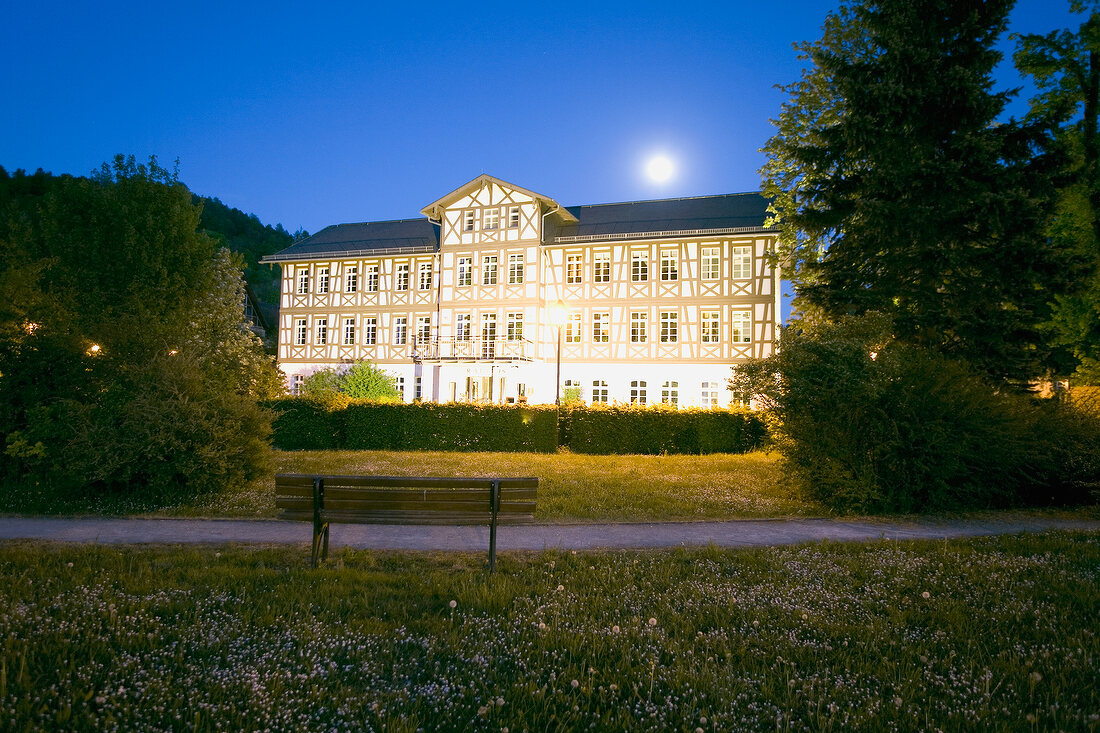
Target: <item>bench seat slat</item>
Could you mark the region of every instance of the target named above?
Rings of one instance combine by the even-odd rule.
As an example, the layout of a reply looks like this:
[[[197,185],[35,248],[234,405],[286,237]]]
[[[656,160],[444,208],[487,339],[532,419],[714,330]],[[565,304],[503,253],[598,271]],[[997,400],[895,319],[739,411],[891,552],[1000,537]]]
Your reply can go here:
[[[538,477],[437,477],[379,476],[335,476],[323,475],[326,489],[330,487],[380,487],[433,488],[489,488],[493,480],[499,480],[502,488],[536,488],[538,484]],[[277,474],[276,485],[285,485],[312,486],[313,480],[318,476],[299,474]]]

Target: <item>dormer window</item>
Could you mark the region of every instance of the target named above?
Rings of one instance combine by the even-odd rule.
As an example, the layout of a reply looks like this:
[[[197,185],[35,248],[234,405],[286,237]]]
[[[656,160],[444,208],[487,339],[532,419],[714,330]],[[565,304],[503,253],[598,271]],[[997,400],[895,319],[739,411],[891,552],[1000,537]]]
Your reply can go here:
[[[483,228],[487,230],[494,230],[500,228],[500,208],[492,208],[490,209],[486,209],[483,214]]]
[[[475,218],[475,212],[472,210],[467,210],[464,214],[464,231],[469,232],[474,230]]]

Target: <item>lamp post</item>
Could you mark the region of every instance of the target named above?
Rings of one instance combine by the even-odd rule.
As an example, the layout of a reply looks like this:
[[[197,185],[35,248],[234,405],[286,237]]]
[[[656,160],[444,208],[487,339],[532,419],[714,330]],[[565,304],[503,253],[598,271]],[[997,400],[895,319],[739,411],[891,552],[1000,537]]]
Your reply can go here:
[[[548,318],[551,324],[556,325],[557,329],[556,374],[555,399],[555,405],[560,407],[560,386],[561,382],[560,378],[561,362],[562,330],[568,315],[568,308],[565,302],[559,298],[553,303],[547,306]]]

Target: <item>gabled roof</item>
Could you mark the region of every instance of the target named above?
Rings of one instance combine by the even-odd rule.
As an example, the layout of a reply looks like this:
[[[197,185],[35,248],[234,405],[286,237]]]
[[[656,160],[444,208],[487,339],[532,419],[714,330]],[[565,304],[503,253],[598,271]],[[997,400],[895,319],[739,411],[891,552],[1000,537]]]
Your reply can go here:
[[[494,183],[502,187],[517,191],[545,204],[552,209],[558,209],[562,217],[568,221],[573,219],[572,214],[550,197],[537,193],[487,174],[482,174],[420,210],[422,214],[437,221],[441,219],[442,211],[461,198],[473,191],[480,190],[486,183]]]
[[[665,235],[672,236],[676,233],[724,230],[746,230],[763,228],[767,214],[768,200],[759,193],[734,194],[579,206],[569,207],[568,211],[576,218],[577,223],[562,223],[555,233],[555,239],[618,238],[633,234]]]
[[[327,255],[352,256],[363,254],[370,254],[410,252],[436,252],[439,246],[439,227],[428,220],[418,218],[388,221],[342,224],[330,226],[303,240],[275,254],[264,257],[260,262],[269,263],[292,260],[305,260]]]

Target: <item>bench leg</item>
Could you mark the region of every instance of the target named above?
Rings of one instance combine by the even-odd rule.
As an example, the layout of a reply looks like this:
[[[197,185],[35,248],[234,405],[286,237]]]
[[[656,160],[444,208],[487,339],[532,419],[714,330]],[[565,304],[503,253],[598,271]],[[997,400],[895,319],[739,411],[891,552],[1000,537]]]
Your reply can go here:
[[[327,522],[322,524],[319,530],[315,527],[312,545],[312,567],[317,568],[320,562],[327,558],[329,526]]]

